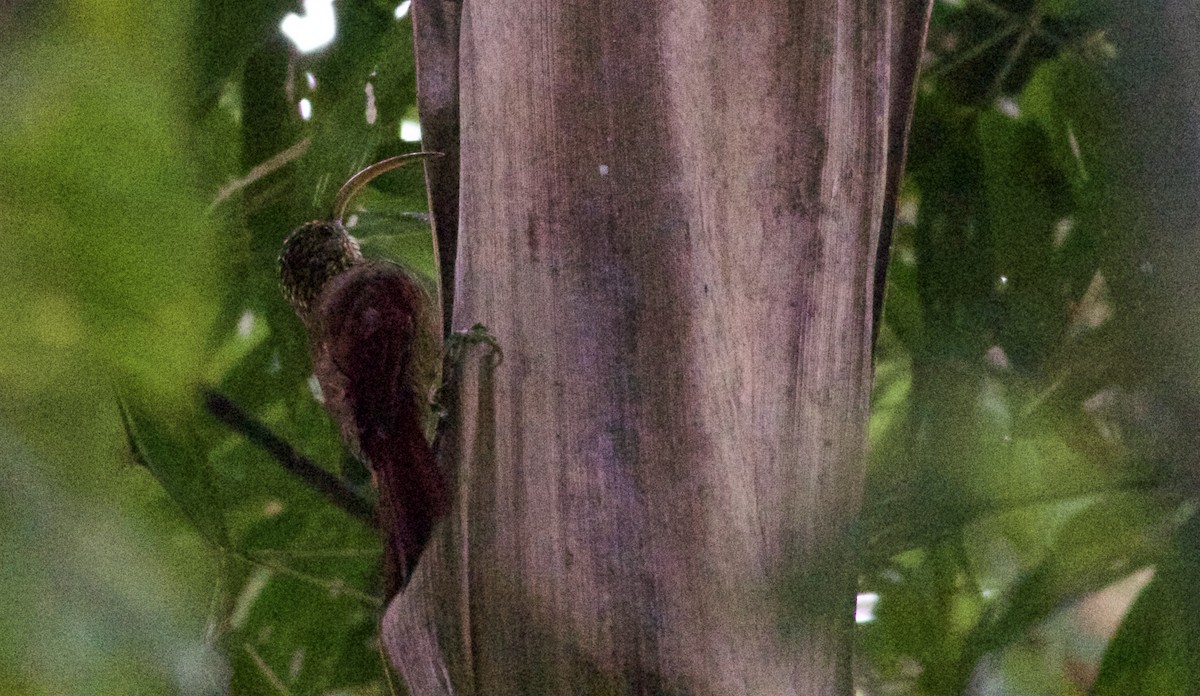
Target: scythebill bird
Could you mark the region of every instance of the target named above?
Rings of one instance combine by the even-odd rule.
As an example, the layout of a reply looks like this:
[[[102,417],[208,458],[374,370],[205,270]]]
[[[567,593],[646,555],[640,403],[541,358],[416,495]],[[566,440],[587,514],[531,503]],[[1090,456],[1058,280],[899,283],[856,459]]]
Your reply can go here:
[[[448,511],[450,495],[425,434],[429,390],[435,375],[438,352],[428,311],[433,304],[421,285],[400,266],[386,261],[364,259],[358,243],[341,222],[350,200],[374,177],[410,162],[441,153],[419,152],[391,158],[371,165],[348,179],[335,198],[331,219],[312,221],[299,226],[286,238],[279,260],[282,291],[308,331],[314,373],[321,387],[325,407],[340,426],[342,438],[352,452],[369,466],[379,493],[378,518],[384,536],[385,592],[389,599],[404,586],[430,536],[434,522]]]

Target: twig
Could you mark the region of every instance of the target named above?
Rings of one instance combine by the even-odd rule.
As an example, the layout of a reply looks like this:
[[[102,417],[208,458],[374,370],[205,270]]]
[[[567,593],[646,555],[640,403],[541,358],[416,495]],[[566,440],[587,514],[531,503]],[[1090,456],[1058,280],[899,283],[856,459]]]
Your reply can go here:
[[[305,138],[254,167],[243,177],[236,179],[221,187],[218,191],[209,207],[209,214],[225,201],[250,185],[298,159],[305,154],[310,145],[310,140]]]
[[[277,692],[286,696],[291,696],[291,692],[254,648],[250,643],[244,643],[243,648],[257,667],[264,678]]]
[[[1007,20],[1013,20],[1022,17],[1022,15],[999,6],[988,0],[968,0],[969,3],[986,11],[996,17]],[[1033,30],[1038,36],[1057,46],[1061,46],[1066,41],[1047,29],[1039,23]]]
[[[1041,23],[1040,17],[1036,12],[1027,19],[1028,23],[1018,37],[1003,66],[993,79],[993,83],[988,92],[988,102],[992,101],[999,96],[1003,88],[1003,84],[1039,27]]]
[[[1019,21],[1012,21],[994,34],[979,43],[965,49],[962,53],[952,57],[948,56],[948,62],[940,65],[933,66],[924,73],[923,80],[935,80],[953,71],[959,67],[977,58],[1012,34],[1021,30],[1021,25]]]
[[[296,569],[286,564],[273,561],[254,554],[243,553],[234,549],[224,549],[230,557],[249,565],[265,568],[272,571],[325,590],[333,596],[345,596],[356,600],[366,605],[378,608],[382,606],[383,602],[381,598],[361,591],[349,586],[341,579],[327,579],[312,575]]]
[[[377,526],[374,508],[368,501],[348,487],[340,478],[330,473],[311,460],[298,453],[291,445],[245,411],[228,397],[211,388],[203,388],[202,393],[203,403],[208,412],[253,443],[268,452],[284,469],[314,490],[331,503],[354,517],[372,526]]]

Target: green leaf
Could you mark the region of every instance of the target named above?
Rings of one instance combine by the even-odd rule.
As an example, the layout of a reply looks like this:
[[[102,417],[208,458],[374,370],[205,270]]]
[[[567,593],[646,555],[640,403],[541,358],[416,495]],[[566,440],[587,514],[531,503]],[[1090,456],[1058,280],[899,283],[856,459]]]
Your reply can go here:
[[[207,464],[200,455],[205,449],[197,439],[176,434],[139,399],[123,392],[118,398],[122,422],[136,461],[147,468],[161,484],[171,498],[204,538],[217,548],[224,548],[229,542],[222,513]]]
[[[1200,683],[1200,557],[1196,543],[1200,529],[1194,516],[1180,531],[1173,551],[1158,564],[1153,578],[1132,605],[1106,652],[1092,692],[1093,696],[1183,696],[1195,693],[1196,685]]]
[[[1065,604],[1106,586],[1140,568],[1155,562],[1166,549],[1170,533],[1179,522],[1179,508],[1176,502],[1150,495],[1129,493],[1102,496],[1073,516],[1058,532],[1044,560],[1036,567],[1019,578],[972,633],[964,649],[959,674],[961,683],[965,684],[979,659],[989,653],[1012,643]]]
[[[0,461],[4,461],[5,483],[0,489],[0,631],[0,694],[224,694],[225,662],[197,630],[204,616],[192,609],[211,595],[210,561],[200,540],[177,525],[135,519],[111,499],[82,494],[70,488],[85,471],[64,477],[22,445],[19,436],[0,424]]]
[[[278,693],[277,684],[283,684],[293,694],[320,694],[360,687],[379,682],[383,665],[376,637],[379,606],[341,589],[335,578],[315,579],[293,573],[274,571],[269,566],[237,564],[231,571],[233,586],[237,588],[228,632],[222,637],[233,666],[232,693]],[[343,555],[333,557],[344,565],[348,559]]]

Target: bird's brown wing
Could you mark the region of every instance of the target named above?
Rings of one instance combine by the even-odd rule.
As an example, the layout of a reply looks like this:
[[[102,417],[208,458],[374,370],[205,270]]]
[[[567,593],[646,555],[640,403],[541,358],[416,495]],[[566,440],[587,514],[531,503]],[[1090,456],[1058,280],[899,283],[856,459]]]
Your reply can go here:
[[[341,421],[344,433],[372,468],[380,494],[379,515],[385,538],[385,578],[389,597],[403,586],[430,536],[434,522],[448,511],[449,501],[445,483],[424,433],[425,385],[418,384],[422,379],[422,364],[433,344],[426,318],[430,301],[420,286],[399,267],[381,262],[364,262],[340,274],[327,284],[314,307],[314,361],[322,386],[330,384],[325,405]]]

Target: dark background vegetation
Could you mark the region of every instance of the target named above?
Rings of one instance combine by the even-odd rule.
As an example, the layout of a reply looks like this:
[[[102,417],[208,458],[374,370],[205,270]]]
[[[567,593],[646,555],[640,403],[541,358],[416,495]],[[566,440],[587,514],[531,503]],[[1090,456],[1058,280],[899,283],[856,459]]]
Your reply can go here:
[[[268,456],[203,412],[197,390],[216,386],[308,456],[366,490],[366,473],[345,454],[311,391],[304,334],[277,291],[274,260],[282,238],[295,224],[323,215],[338,185],[364,164],[417,146],[399,139],[400,122],[416,116],[410,17],[397,19],[393,2],[339,1],[337,39],[325,50],[300,55],[277,29],[293,2],[209,2],[189,3],[10,3],[0,6],[0,261],[0,463],[0,693],[392,693],[376,639],[378,542],[370,530],[285,475]],[[1195,492],[1197,305],[1191,263],[1195,167],[1188,54],[1179,39],[1200,38],[1194,18],[1169,3],[1112,4],[1098,0],[963,0],[936,4],[913,127],[876,362],[868,490],[859,532],[862,553],[856,682],[865,694],[1187,694],[1200,682]],[[381,178],[361,199],[356,231],[369,255],[393,258],[433,276],[420,169]],[[300,99],[311,101],[312,118],[300,118]]]

